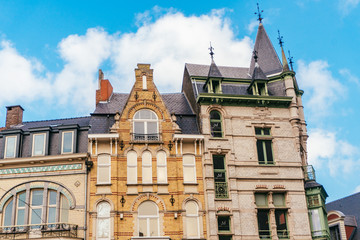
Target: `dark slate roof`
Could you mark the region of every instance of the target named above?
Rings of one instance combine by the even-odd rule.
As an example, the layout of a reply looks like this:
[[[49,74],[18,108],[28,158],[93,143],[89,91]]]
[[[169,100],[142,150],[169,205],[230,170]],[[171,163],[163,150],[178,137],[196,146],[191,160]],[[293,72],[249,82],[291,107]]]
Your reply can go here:
[[[354,194],[334,201],[326,204],[326,208],[328,212],[334,210],[340,211],[341,212],[346,215],[355,216],[358,226],[359,228],[360,218],[360,192],[355,194]],[[360,229],[356,229],[354,237],[353,235],[353,239],[360,239]]]
[[[258,58],[258,62],[265,75],[269,75],[282,72],[283,67],[275,50],[264,28],[263,24],[260,23],[257,34],[254,48],[257,52]],[[254,69],[255,65],[255,61],[252,57],[251,61],[249,74],[250,73],[252,73]]]
[[[315,181],[307,181],[305,184],[305,189],[317,187],[321,187],[323,186]]]
[[[110,133],[109,132],[110,128],[112,127],[115,122],[114,117],[114,115],[93,115],[91,118],[90,123],[91,129],[90,127],[89,134]]]
[[[222,76],[217,66],[213,60],[212,61],[209,69],[208,76],[209,77],[222,77]]]
[[[177,118],[176,123],[178,124],[182,131],[182,134],[200,134],[197,122],[196,117],[195,115],[177,115]]]
[[[5,130],[11,130],[20,129],[24,131],[27,131],[35,128],[48,127],[56,127],[70,125],[74,125],[76,124],[80,126],[80,127],[84,127],[89,126],[90,119],[90,116],[73,118],[61,119],[50,120],[38,121],[24,122],[20,125],[17,125]]]
[[[98,103],[95,110],[93,114],[114,114],[118,111],[120,113],[121,113],[126,103],[129,96],[129,94],[119,93],[113,93],[109,100],[109,102],[103,103],[102,102]]]
[[[268,79],[262,70],[260,66],[256,63],[254,69],[253,73],[252,74],[252,79],[255,80],[268,80]]]
[[[251,79],[250,75],[248,74],[249,72],[249,68],[235,67],[221,66],[217,66],[218,69],[220,73],[223,78],[247,79]],[[187,63],[186,62],[185,67],[187,69],[190,76],[193,76],[208,77],[210,67],[211,66],[207,65],[193,64]]]
[[[167,108],[171,115],[173,113],[177,115],[193,115],[194,113],[191,108],[184,94],[185,93],[171,93],[167,94],[161,94],[161,96]]]

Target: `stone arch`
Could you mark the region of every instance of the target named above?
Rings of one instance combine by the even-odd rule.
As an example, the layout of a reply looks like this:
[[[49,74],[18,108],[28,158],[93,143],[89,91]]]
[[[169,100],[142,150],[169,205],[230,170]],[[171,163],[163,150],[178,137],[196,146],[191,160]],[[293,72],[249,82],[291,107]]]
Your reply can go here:
[[[194,201],[198,204],[199,210],[199,212],[203,210],[203,205],[202,207],[201,201],[198,200],[198,199],[191,195],[191,196],[184,199],[182,203],[182,209],[186,209],[185,208],[186,203],[190,201]]]
[[[133,202],[131,206],[131,211],[133,212],[137,211],[138,208],[141,203],[145,201],[149,201],[149,200],[154,202],[158,207],[159,208],[159,212],[163,212],[166,211],[166,207],[164,201],[160,198],[155,195],[151,194],[147,193],[149,194],[142,194],[137,197]]]
[[[220,115],[221,113],[223,119],[225,119],[228,115],[226,110],[220,105],[209,105],[206,110],[207,114],[210,114],[211,111],[215,110],[219,112],[220,112]]]
[[[95,213],[98,205],[99,204],[102,202],[106,202],[109,203],[111,208],[111,212],[115,211],[115,206],[111,199],[108,198],[103,195],[103,196],[95,201],[93,205],[93,211],[95,211]]]
[[[144,109],[148,109],[154,111],[158,117],[159,121],[160,119],[165,120],[165,116],[164,112],[160,109],[160,107],[153,103],[149,102],[140,102],[142,103],[138,103],[129,108],[128,113],[127,111],[126,119],[132,119],[135,113],[139,110]]]

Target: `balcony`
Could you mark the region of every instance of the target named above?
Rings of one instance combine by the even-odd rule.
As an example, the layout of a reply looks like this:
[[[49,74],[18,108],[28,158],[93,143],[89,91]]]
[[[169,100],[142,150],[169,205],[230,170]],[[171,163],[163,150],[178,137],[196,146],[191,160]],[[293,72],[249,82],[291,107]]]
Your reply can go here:
[[[269,230],[259,230],[259,238],[262,239],[271,239],[271,231]]]
[[[303,166],[303,168],[305,180],[306,181],[316,180],[315,171],[312,165],[306,165],[308,166]]]
[[[53,223],[49,224],[43,224],[21,225],[0,227],[0,239],[29,239],[33,238],[38,239],[38,238],[47,239],[57,238],[61,237],[63,239],[69,238],[70,239],[77,238],[77,231],[78,225],[71,224],[65,223]]]
[[[215,182],[215,198],[228,198],[228,189],[227,182]]]
[[[159,133],[147,134],[136,133],[132,133],[132,141],[135,142],[152,142],[157,143],[161,141]]]
[[[277,235],[279,239],[289,239],[289,231],[287,230],[277,230]]]
[[[329,239],[330,234],[329,233],[328,231],[323,229],[324,230],[320,230],[312,231],[312,238],[315,239]]]

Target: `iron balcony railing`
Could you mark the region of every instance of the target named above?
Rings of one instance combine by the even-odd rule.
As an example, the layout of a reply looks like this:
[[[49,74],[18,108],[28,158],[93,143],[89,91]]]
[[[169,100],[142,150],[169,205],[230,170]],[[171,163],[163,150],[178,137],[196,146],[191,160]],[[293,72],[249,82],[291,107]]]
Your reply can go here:
[[[28,235],[32,232],[36,232],[43,237],[66,237],[77,238],[77,233],[78,225],[71,224],[65,223],[49,223],[47,224],[32,224],[26,225],[4,226],[0,227],[0,239],[28,239]]]
[[[160,135],[158,133],[148,134],[132,133],[132,140],[135,141],[160,141]]]
[[[277,230],[277,235],[279,239],[288,239],[289,237],[289,231],[287,230]]]
[[[228,187],[227,182],[215,182],[215,198],[228,198]]]
[[[303,168],[305,180],[306,181],[316,180],[315,171],[312,165],[306,165],[308,166],[303,166]]]

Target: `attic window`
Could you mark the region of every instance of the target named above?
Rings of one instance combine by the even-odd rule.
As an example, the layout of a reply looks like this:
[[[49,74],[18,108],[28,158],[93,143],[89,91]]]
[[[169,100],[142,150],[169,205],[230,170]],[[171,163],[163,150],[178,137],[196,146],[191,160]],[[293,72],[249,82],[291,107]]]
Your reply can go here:
[[[267,84],[264,82],[256,82],[253,86],[253,95],[268,96]]]
[[[143,90],[146,90],[147,88],[147,79],[146,75],[143,75],[142,78]]]
[[[221,86],[220,81],[216,80],[212,80],[212,87],[213,93],[221,93]]]

